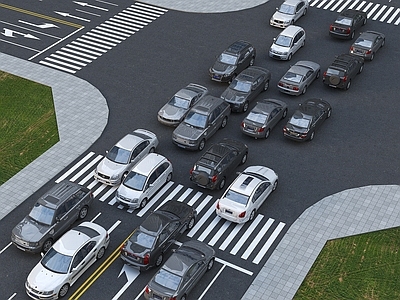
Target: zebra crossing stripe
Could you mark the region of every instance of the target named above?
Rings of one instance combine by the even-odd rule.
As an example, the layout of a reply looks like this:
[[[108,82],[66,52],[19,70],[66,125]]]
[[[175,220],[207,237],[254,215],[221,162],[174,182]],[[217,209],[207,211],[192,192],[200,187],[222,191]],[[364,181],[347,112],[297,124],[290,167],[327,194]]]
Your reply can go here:
[[[79,184],[83,185],[91,179],[93,179],[94,174],[94,170],[93,170],[79,182]],[[91,189],[96,185],[97,181],[93,181],[92,183],[87,186],[90,190]]]
[[[389,19],[387,22],[387,23],[391,23],[396,17],[399,13],[400,12],[400,8],[397,8],[395,12],[393,14]]]
[[[171,181],[169,182],[163,186],[163,187],[156,195],[152,197],[151,201],[142,209],[137,213],[138,218],[139,217],[142,217],[161,197],[173,184],[173,182]]]
[[[105,184],[103,184],[93,192],[93,196],[95,197],[107,187],[107,185]],[[92,181],[96,183],[97,183],[97,180]]]
[[[74,182],[86,172],[96,163],[101,159],[104,157],[101,155],[99,155],[89,163],[83,168],[75,175],[69,180],[73,182]]]
[[[136,2],[135,5],[144,7],[151,8],[158,11],[162,14],[165,14],[163,13],[168,11],[169,10],[159,7],[157,7],[143,3],[139,2]]]
[[[380,10],[376,13],[372,19],[372,20],[376,20],[383,12],[386,8],[388,6],[384,5],[383,5]]]
[[[268,239],[266,243],[264,245],[252,262],[256,264],[258,264],[264,256],[269,249],[273,242],[279,234],[284,227],[286,223],[280,222],[277,227]]]
[[[251,254],[254,250],[255,248],[261,240],[265,235],[268,230],[274,222],[275,220],[271,218],[269,218],[262,228],[258,233],[241,257],[243,259],[247,260],[247,259]]]
[[[336,0],[331,0],[324,8],[324,9],[328,9],[333,3],[335,3]]]
[[[186,199],[186,197],[194,190],[190,188],[187,188],[183,194],[176,200],[179,202],[183,202],[184,199]]]
[[[230,252],[231,254],[236,255],[247,239],[257,226],[263,218],[263,217],[264,216],[259,214],[252,222],[245,232],[244,232],[239,240],[234,247]]]
[[[347,8],[349,9],[353,9],[355,6],[359,1],[360,0],[356,0],[352,2],[352,4]]]
[[[193,206],[193,205],[200,197],[203,193],[199,191],[197,191],[197,192],[191,199],[188,203],[188,205]]]
[[[209,224],[199,237],[196,239],[203,242],[205,238],[206,238],[219,222],[222,219],[218,216],[215,216],[214,218]]]
[[[375,5],[367,14],[367,18],[370,18],[373,13],[377,10],[380,5],[381,4],[375,4]]]
[[[338,10],[339,13],[343,11],[346,7],[352,0],[347,0]]]
[[[54,182],[58,183],[60,182],[69,176],[71,174],[77,169],[86,161],[92,156],[96,153],[93,152],[90,152],[84,157],[76,164],[60,177]]]
[[[213,237],[208,243],[210,246],[214,246],[215,244],[219,239],[222,235],[232,223],[230,221],[226,220],[221,227]]]
[[[200,228],[214,211],[215,209],[216,200],[215,202],[208,210],[204,215],[196,224],[189,232],[187,235],[189,237],[193,237],[194,235]],[[198,211],[197,209],[196,207],[196,211]]]
[[[357,10],[361,10],[361,8],[365,5],[366,1],[362,1],[356,9]]]
[[[381,22],[385,22],[384,21],[392,11],[394,8],[395,7],[390,7],[388,10],[382,17],[379,21]]]
[[[224,251],[229,245],[235,236],[237,236],[238,232],[243,228],[244,224],[245,223],[240,223],[242,224],[237,224],[235,227],[224,241],[219,248],[220,250]]]
[[[329,10],[333,11],[336,10],[336,9],[343,1],[344,0],[340,0]]]
[[[117,190],[118,186],[114,186],[106,192],[102,197],[100,197],[99,201],[103,202],[112,194]]]
[[[168,201],[172,199],[179,191],[183,186],[181,185],[179,185],[169,194],[168,195],[157,207],[155,210],[157,210]]]
[[[212,198],[212,196],[208,195],[200,204],[197,208],[196,206],[196,210],[198,214],[199,214],[202,209],[207,205]],[[215,209],[214,207],[215,205],[212,207]],[[215,201],[214,205],[216,203]]]

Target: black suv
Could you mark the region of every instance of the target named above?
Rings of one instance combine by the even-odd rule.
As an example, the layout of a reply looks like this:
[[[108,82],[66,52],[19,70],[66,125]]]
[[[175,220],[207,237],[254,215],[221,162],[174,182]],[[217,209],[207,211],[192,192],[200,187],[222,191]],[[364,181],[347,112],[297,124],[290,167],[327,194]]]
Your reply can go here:
[[[323,83],[332,87],[339,88],[347,90],[350,88],[352,79],[358,74],[361,73],[364,67],[364,59],[360,57],[356,57],[349,54],[342,54],[338,56],[334,61],[323,74]]]
[[[256,51],[254,47],[249,43],[245,41],[241,40],[233,43],[225,50],[222,53],[217,59],[213,66],[209,70],[209,74],[212,80],[222,82],[230,82],[242,71],[249,66],[252,66],[254,63],[256,55]]]
[[[339,14],[339,15],[332,25],[330,25],[329,34],[334,37],[348,39],[353,39],[355,34],[355,30],[366,24],[367,20],[367,16],[366,12],[361,11],[357,10],[347,9]]]
[[[198,186],[210,189],[222,189],[225,185],[226,181],[226,177],[233,173],[234,169],[241,164],[246,162],[248,154],[248,149],[247,145],[239,141],[225,138],[220,142],[211,146],[200,158],[195,164],[194,166],[190,171],[190,180],[197,184]]]

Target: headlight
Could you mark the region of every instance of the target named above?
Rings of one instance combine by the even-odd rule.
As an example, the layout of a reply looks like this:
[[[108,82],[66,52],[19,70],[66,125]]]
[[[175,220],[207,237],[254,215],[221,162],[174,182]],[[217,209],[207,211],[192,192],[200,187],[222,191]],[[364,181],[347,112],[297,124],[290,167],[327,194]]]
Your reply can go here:
[[[115,180],[119,178],[119,174],[115,174],[110,177],[111,180]]]
[[[286,24],[288,24],[292,21],[290,20],[285,20],[284,23]]]
[[[39,246],[39,242],[29,242],[29,246],[31,247],[35,247]]]
[[[42,294],[45,295],[51,295],[55,292],[53,290],[51,291],[43,291]]]

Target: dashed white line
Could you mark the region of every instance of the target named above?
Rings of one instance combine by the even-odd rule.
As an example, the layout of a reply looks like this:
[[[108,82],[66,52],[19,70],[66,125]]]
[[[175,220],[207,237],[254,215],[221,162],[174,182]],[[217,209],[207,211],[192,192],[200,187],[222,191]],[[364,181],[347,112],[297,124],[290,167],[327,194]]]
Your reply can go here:
[[[261,214],[257,215],[256,219],[253,220],[250,225],[247,229],[243,234],[232,250],[230,252],[231,254],[236,255],[237,253],[243,245],[250,235],[254,230],[263,218],[263,215],[259,215]]]

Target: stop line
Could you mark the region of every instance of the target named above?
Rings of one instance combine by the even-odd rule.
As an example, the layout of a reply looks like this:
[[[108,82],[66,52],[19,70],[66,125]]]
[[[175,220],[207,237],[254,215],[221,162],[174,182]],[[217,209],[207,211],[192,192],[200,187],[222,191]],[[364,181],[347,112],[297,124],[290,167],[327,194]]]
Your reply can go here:
[[[106,203],[128,213],[134,214],[138,217],[142,217],[150,211],[156,210],[167,201],[171,200],[184,202],[196,209],[198,216],[195,226],[187,233],[187,236],[208,243],[209,245],[231,254],[240,256],[244,260],[250,260],[255,264],[259,264],[285,226],[286,224],[260,214],[251,222],[243,224],[236,224],[221,218],[215,214],[215,205],[217,200],[212,196],[200,190],[190,188],[178,183],[171,181],[164,185],[150,200],[144,208],[137,210],[131,209],[117,203],[115,196],[115,192],[118,187],[112,187],[101,183],[94,179],[93,175],[96,165],[104,156],[90,152],[56,180],[58,182],[67,179],[90,188],[96,200]]]

